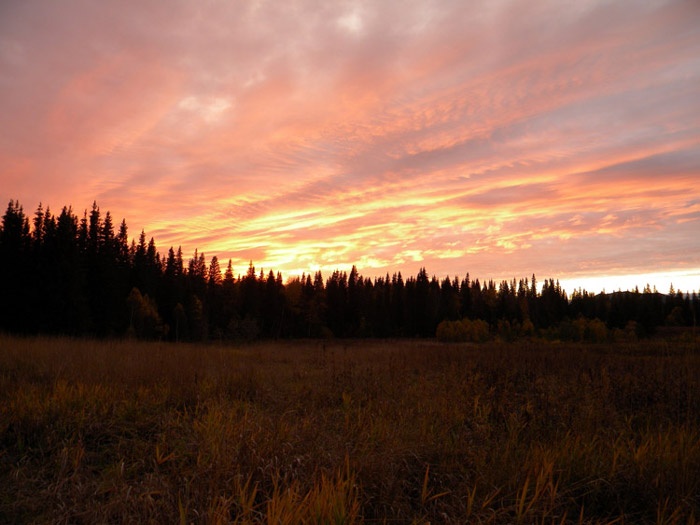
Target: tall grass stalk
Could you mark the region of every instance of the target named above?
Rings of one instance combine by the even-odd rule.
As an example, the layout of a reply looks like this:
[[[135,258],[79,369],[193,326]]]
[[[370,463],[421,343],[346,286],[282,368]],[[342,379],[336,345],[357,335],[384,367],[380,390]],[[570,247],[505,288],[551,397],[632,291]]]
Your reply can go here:
[[[537,343],[465,345],[415,341],[283,342],[238,347],[0,336],[0,523],[344,523],[580,523],[695,523],[700,510],[700,358],[695,347],[652,341],[623,346]]]

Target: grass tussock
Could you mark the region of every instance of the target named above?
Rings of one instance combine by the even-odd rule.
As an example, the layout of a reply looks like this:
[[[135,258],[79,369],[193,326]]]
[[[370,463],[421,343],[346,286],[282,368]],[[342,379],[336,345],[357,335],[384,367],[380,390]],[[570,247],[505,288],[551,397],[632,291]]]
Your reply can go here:
[[[344,523],[521,523],[526,524],[695,523],[700,515],[700,355],[692,344],[672,346],[661,341],[622,346],[523,343],[519,344],[449,345],[413,341],[268,343],[244,347],[38,338],[26,339],[4,336],[0,338],[0,490],[0,523]]]

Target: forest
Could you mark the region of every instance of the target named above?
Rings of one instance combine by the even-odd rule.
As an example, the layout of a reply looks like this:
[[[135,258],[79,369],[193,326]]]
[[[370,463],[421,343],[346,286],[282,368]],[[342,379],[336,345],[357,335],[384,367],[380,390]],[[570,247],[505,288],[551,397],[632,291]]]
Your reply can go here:
[[[480,341],[495,338],[503,340],[534,336],[565,341],[589,341],[628,340],[652,336],[661,327],[682,332],[682,327],[696,327],[699,295],[672,289],[666,294],[650,288],[594,294],[578,289],[569,297],[554,278],[539,282],[535,276],[498,282],[480,280],[469,275],[439,278],[422,268],[417,275],[405,277],[399,272],[375,278],[362,277],[355,266],[349,272],[337,270],[325,277],[319,272],[293,277],[284,282],[280,272],[257,270],[251,261],[245,274],[235,274],[230,259],[224,267],[216,255],[208,258],[197,250],[187,260],[179,248],[170,247],[164,256],[144,231],[130,242],[125,219],[117,226],[110,212],[102,213],[96,202],[79,217],[69,206],[56,215],[40,204],[30,217],[19,202],[10,200],[0,227],[0,330],[10,333],[106,337],[133,337],[174,341],[243,340],[282,338],[433,338],[445,341]]]

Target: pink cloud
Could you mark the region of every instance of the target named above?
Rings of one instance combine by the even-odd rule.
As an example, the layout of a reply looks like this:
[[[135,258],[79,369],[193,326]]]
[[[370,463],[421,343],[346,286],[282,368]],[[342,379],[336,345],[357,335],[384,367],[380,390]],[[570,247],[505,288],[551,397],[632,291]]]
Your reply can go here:
[[[700,105],[697,100],[700,9],[692,2],[550,4],[545,2],[445,2],[438,9],[426,3],[381,2],[348,4],[309,1],[228,3],[145,2],[132,9],[76,1],[3,5],[0,22],[0,111],[12,125],[0,129],[0,199],[19,198],[27,208],[37,205],[88,207],[93,200],[129,222],[133,234],[145,227],[164,253],[170,245],[182,245],[186,254],[199,250],[247,267],[248,260],[283,271],[363,264],[369,274],[426,267],[437,273],[507,276],[555,271],[564,276],[594,272],[699,267],[697,238],[700,165]]]

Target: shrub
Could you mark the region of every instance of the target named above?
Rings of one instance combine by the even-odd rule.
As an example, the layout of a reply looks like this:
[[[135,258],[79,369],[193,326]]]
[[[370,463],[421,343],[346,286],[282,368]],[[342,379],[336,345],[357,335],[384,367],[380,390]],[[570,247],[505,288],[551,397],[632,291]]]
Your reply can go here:
[[[438,341],[445,342],[464,342],[468,341],[468,336],[467,327],[460,321],[443,320],[437,327],[436,334]]]
[[[521,335],[522,335],[526,337],[531,337],[535,335],[535,329],[534,325],[531,321],[530,319],[525,319],[522,324],[520,331]]]
[[[604,322],[596,318],[595,319],[587,320],[584,332],[584,341],[595,343],[602,343],[608,341],[608,330]]]
[[[459,321],[451,321],[447,320],[443,321],[437,326],[436,337],[440,342],[486,342],[489,338],[489,326],[484,320],[471,320],[466,318]]]

